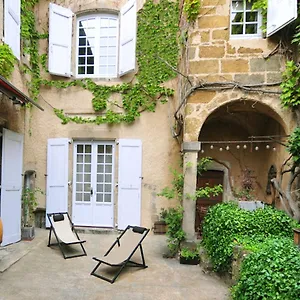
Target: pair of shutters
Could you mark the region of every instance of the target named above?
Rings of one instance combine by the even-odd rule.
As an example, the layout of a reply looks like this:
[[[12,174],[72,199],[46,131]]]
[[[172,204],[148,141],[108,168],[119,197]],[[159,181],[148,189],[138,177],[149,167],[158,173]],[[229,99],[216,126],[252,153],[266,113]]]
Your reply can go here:
[[[140,225],[141,199],[142,145],[141,140],[136,139],[119,139],[119,152],[118,167],[119,171],[118,176],[118,229],[125,229],[128,224],[135,225]],[[68,178],[69,174],[68,167],[69,139],[65,138],[48,139],[47,166],[47,187],[46,212],[48,213],[68,211]],[[49,227],[49,222],[46,218],[46,226]]]
[[[72,76],[71,66],[72,44],[72,29],[73,19],[72,21],[73,14],[71,10],[55,4],[50,3],[49,8],[49,50],[48,61],[49,63],[48,68],[50,73],[56,75],[68,77]],[[120,31],[119,54],[119,76],[123,75],[135,69],[135,58],[136,36],[136,0],[129,0],[122,8],[120,12]]]

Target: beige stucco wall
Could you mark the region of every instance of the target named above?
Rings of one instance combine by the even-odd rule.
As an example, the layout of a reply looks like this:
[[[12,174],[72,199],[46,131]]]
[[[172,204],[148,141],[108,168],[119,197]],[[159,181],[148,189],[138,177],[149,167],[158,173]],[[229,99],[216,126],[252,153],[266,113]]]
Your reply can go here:
[[[95,117],[91,101],[93,96],[90,92],[77,87],[63,89],[49,88],[45,87],[40,90],[39,103],[45,110],[43,113],[34,108],[26,123],[25,138],[25,152],[24,169],[31,169],[36,170],[36,185],[42,189],[46,189],[47,143],[48,138],[61,138],[93,140],[116,140],[120,138],[126,138],[141,139],[143,152],[142,163],[142,193],[141,197],[142,205],[141,217],[143,226],[151,227],[158,218],[161,208],[175,204],[155,195],[171,182],[170,166],[178,167],[180,146],[172,136],[171,129],[174,123],[173,116],[175,108],[173,98],[166,104],[158,104],[156,112],[143,112],[140,117],[131,125],[110,125],[76,124],[70,123],[65,125],[61,125],[61,120],[54,114],[53,108],[63,109],[65,113],[71,116],[79,115],[85,117]],[[98,9],[114,9],[118,10],[125,1],[85,1],[54,1],[55,3],[69,8],[78,13],[89,10]],[[47,29],[48,23],[48,1],[41,1],[36,12],[40,29]],[[112,84],[125,82],[132,79],[135,73],[133,72],[115,81],[96,79],[97,84]],[[71,144],[69,154],[69,181],[73,180],[72,174],[73,162],[73,144]],[[117,187],[114,191],[115,218],[114,223],[117,223]],[[72,192],[73,184],[69,188],[69,211],[72,211]],[[41,41],[40,53],[47,52],[47,41]],[[70,80],[60,77],[43,74],[44,77],[53,80]],[[39,207],[45,207],[45,196],[39,196]],[[116,160],[114,182],[118,183],[118,165]],[[167,82],[170,87],[176,88],[177,80]],[[73,71],[75,74],[75,60],[73,56]],[[74,25],[73,30],[73,45],[75,45]],[[138,1],[138,7],[141,7],[142,1]]]

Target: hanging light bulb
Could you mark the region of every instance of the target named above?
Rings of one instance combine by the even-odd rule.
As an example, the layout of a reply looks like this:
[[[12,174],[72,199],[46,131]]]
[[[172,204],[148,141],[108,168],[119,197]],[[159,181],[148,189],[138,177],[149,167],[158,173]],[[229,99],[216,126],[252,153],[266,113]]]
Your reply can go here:
[[[220,146],[219,151],[222,152],[223,150],[222,146],[221,148]]]
[[[229,146],[226,146],[226,147],[227,152],[230,148]]]
[[[247,145],[246,144],[242,146],[244,147],[242,148],[247,149]]]
[[[276,147],[273,147],[273,149],[271,149],[275,152],[276,151]]]
[[[240,145],[237,145],[236,148],[239,149],[240,149]]]
[[[202,148],[201,153],[204,153],[204,149],[203,150]]]
[[[270,147],[267,143],[266,148],[267,149],[271,148]]]
[[[215,147],[212,145],[211,144],[210,149],[213,149]]]
[[[256,145],[255,150],[258,151],[259,149],[258,145],[257,147]]]

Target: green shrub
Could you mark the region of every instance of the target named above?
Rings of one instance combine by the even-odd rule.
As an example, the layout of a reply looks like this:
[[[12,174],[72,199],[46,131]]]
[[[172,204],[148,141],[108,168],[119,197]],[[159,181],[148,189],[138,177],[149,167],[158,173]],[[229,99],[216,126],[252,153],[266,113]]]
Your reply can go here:
[[[237,203],[229,202],[215,205],[210,208],[205,218],[203,226],[203,244],[213,264],[215,271],[228,271],[232,261],[233,247],[236,243],[242,243],[255,250],[257,243],[262,242],[265,238],[273,236],[292,237],[293,232],[292,228],[296,226],[296,222],[283,212],[267,206],[265,209],[259,209],[252,212],[238,208]]]
[[[186,235],[182,228],[183,210],[182,206],[179,206],[175,208],[170,208],[166,210],[166,213],[164,217],[164,221],[166,222],[167,226],[167,230],[166,234],[168,238],[168,248],[170,252],[171,256],[175,256],[178,253],[181,242],[184,240]]]
[[[292,240],[288,238],[267,238],[264,243],[261,243],[259,249],[247,255],[243,262],[241,267],[240,278],[238,282],[232,289],[232,300],[258,300],[262,299],[279,300],[293,300],[300,299],[300,251],[294,245]]]
[[[14,69],[14,64],[16,63],[16,59],[10,47],[6,44],[2,44],[1,46],[0,44],[0,75],[8,79],[9,79]]]

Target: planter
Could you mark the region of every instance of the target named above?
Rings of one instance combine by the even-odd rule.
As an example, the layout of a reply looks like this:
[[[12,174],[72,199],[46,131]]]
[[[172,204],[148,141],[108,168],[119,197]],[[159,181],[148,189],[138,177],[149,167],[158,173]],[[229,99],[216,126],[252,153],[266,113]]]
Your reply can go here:
[[[294,233],[294,243],[299,246],[300,246],[300,229],[296,228],[293,229]]]
[[[185,257],[180,256],[180,260],[179,258],[180,264],[196,265],[198,265],[200,263],[200,259],[199,256],[193,258],[187,257],[189,258]]]
[[[154,224],[153,230],[154,234],[165,234],[167,230],[167,226],[165,222],[166,221],[156,221]]]
[[[24,240],[33,240],[35,236],[35,233],[34,226],[28,226],[30,227],[25,227],[21,228],[21,239]]]
[[[260,201],[239,201],[238,203],[240,208],[243,209],[251,211],[253,211],[259,208],[264,208],[264,203]]]

